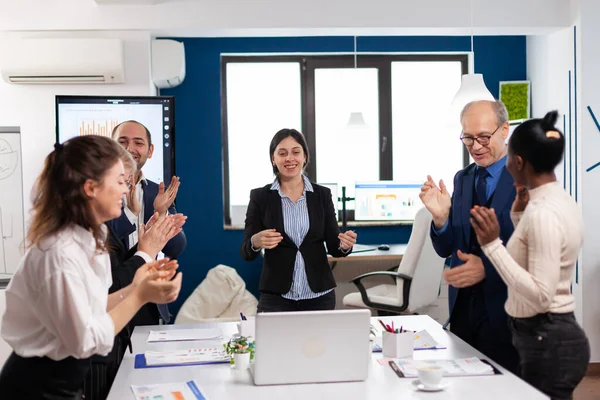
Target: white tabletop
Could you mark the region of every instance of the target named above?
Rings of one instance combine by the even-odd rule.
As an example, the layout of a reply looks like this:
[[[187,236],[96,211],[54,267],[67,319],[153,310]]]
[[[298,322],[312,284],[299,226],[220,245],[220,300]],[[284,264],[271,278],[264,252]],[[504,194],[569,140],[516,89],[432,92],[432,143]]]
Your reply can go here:
[[[376,360],[384,356],[380,353],[373,353],[368,378],[365,382],[305,384],[272,386],[254,386],[249,371],[236,371],[226,364],[157,368],[134,369],[134,355],[149,350],[162,351],[203,347],[217,347],[237,331],[236,323],[230,322],[217,324],[203,324],[202,328],[221,327],[224,339],[219,341],[147,343],[149,330],[198,328],[200,325],[176,325],[135,327],[132,339],[134,354],[127,352],[112,387],[108,400],[135,399],[130,386],[157,383],[182,382],[194,379],[198,382],[201,391],[209,400],[224,399],[269,399],[304,400],[312,398],[323,399],[367,400],[396,399],[456,399],[465,400],[476,399],[497,400],[525,399],[530,400],[549,398],[498,365],[494,364],[503,374],[491,376],[445,378],[449,383],[449,387],[442,392],[419,392],[412,389],[410,378],[399,378],[388,365],[380,365]],[[426,329],[438,343],[448,346],[446,350],[435,350],[415,351],[414,359],[450,359],[472,357],[486,358],[483,355],[451,333],[443,330],[439,324],[428,316],[411,316],[387,317],[380,318],[385,322],[393,320],[396,326],[402,326],[406,329],[419,330]],[[373,319],[374,324],[380,325]]]

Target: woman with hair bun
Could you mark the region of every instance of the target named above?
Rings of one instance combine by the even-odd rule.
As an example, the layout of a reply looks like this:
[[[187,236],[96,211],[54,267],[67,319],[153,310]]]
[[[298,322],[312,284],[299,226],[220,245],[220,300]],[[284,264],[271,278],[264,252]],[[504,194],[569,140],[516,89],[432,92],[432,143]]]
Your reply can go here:
[[[573,391],[586,373],[590,357],[590,347],[585,333],[574,317],[575,301],[570,289],[573,274],[583,241],[584,229],[580,208],[557,180],[554,171],[564,155],[565,137],[555,126],[558,115],[557,111],[551,111],[542,119],[533,119],[525,122],[516,128],[509,141],[507,167],[516,182],[517,194],[511,210],[511,216],[515,229],[505,248],[499,238],[499,228],[494,211],[483,207],[473,207],[471,222],[483,251],[493,264],[508,287],[508,297],[505,307],[510,317],[509,322],[513,337],[513,343],[520,356],[520,374],[523,379],[554,399],[571,399]]]

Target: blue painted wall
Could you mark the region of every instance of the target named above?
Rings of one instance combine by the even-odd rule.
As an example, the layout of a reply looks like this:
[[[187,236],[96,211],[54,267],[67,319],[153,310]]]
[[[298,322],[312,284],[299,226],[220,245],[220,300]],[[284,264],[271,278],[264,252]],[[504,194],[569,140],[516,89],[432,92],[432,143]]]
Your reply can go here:
[[[223,264],[234,267],[246,282],[249,290],[257,296],[261,265],[260,258],[251,264],[241,259],[239,250],[243,237],[243,231],[227,231],[223,229],[222,147],[220,81],[220,53],[280,53],[351,52],[355,49],[353,37],[287,37],[283,38],[174,38],[185,43],[187,75],[183,84],[175,88],[161,91],[161,95],[176,95],[176,169],[182,183],[177,199],[178,209],[189,217],[185,226],[189,246],[180,259],[180,269],[184,275],[183,288],[179,299],[172,307],[174,314],[193,290],[205,277],[208,270],[219,264]],[[474,38],[475,72],[483,73],[486,85],[494,96],[498,96],[499,80],[526,80],[526,40],[524,36],[483,36]],[[360,37],[357,41],[358,52],[421,52],[470,51],[470,37],[457,36],[449,37],[424,36],[420,37]],[[361,243],[368,244],[407,242],[412,227],[365,227],[356,229]],[[265,185],[271,178],[265,176]]]

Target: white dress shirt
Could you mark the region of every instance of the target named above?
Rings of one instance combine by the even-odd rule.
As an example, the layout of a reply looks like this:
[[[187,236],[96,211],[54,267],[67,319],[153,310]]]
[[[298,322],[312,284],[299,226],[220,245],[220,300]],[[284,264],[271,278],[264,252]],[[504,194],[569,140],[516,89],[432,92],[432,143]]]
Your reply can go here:
[[[37,246],[32,246],[26,253],[6,290],[6,310],[2,319],[1,335],[17,354],[23,357],[46,356],[54,360],[60,360],[70,356],[77,358],[87,358],[94,354],[106,355],[112,349],[114,337],[114,324],[107,311],[107,298],[108,290],[112,283],[109,253],[96,251],[96,244],[92,233],[79,226],[73,225],[45,239]],[[102,228],[105,235],[107,231],[103,224]]]
[[[128,239],[129,245],[129,249],[133,248],[138,242],[139,237],[138,236],[139,227],[146,222],[144,219],[144,202],[143,197],[144,193],[143,190],[142,182],[143,180],[145,185],[147,182],[141,171],[140,174],[140,179],[136,185],[136,196],[138,200],[138,204],[140,205],[140,210],[137,216],[128,208],[126,196],[124,196],[123,203],[124,211],[130,223],[135,225],[136,228],[134,232],[129,235]]]

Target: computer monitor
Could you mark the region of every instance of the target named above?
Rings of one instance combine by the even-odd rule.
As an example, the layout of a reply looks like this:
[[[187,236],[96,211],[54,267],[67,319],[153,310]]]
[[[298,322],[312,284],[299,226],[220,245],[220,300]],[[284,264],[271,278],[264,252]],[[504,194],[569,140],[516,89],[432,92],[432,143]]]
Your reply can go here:
[[[110,136],[115,126],[122,122],[130,120],[138,121],[148,128],[154,148],[153,156],[147,162],[143,169],[144,175],[147,179],[158,183],[164,181],[168,184],[175,172],[174,135],[175,131],[174,106],[174,97],[164,96],[128,96],[124,97],[114,96],[71,96],[57,95],[56,100],[56,139],[60,144],[72,137],[93,134]]]
[[[413,221],[418,210],[423,206],[419,196],[422,183],[417,183],[390,181],[379,181],[377,182],[357,182],[355,185],[355,220],[360,221]]]
[[[338,209],[338,187],[337,183],[319,183],[320,186],[323,186],[328,188],[331,190],[332,200],[336,214],[336,218],[339,214]]]

